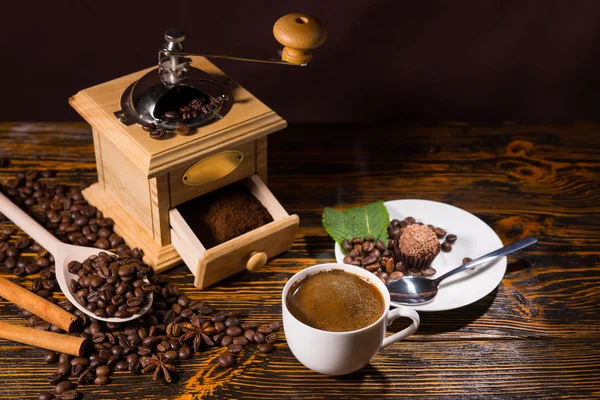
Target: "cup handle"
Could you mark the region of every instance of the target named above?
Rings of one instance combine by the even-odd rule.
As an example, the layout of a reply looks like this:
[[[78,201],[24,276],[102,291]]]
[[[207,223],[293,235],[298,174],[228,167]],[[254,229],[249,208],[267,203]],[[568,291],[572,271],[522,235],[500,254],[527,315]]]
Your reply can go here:
[[[396,318],[403,317],[410,318],[413,322],[410,326],[401,331],[387,337],[383,340],[381,348],[384,348],[394,343],[411,335],[416,332],[420,324],[420,318],[417,312],[411,308],[403,307],[398,307],[388,312],[387,317],[387,325],[390,325]]]

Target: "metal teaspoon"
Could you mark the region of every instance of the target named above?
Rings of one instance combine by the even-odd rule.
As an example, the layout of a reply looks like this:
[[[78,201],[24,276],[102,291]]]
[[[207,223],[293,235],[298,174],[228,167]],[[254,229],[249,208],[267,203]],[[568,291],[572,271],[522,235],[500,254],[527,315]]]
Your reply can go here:
[[[537,243],[537,238],[533,236],[528,236],[471,261],[444,274],[436,278],[429,278],[418,276],[408,276],[390,282],[386,285],[389,291],[392,301],[402,304],[411,305],[422,304],[433,300],[437,294],[439,285],[441,281],[466,269],[485,264],[534,244]]]

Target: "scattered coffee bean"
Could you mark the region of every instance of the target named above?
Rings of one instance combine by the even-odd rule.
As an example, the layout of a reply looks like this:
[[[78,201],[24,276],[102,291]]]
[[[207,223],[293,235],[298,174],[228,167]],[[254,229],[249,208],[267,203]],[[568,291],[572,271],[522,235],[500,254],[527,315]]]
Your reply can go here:
[[[444,252],[450,252],[452,249],[452,245],[450,243],[446,242],[443,242],[441,246],[441,250]]]
[[[457,235],[453,234],[448,234],[445,239],[448,243],[453,244],[457,241]]]
[[[107,384],[108,384],[109,380],[108,376],[104,375],[100,375],[102,376],[98,376],[94,379],[94,383],[97,385],[103,386]]]
[[[167,132],[163,129],[162,128],[158,128],[150,132],[150,137],[153,139],[161,139],[165,137]]]
[[[142,129],[147,132],[151,132],[155,130],[156,130],[157,126],[155,124],[151,123],[150,124],[146,124],[142,125]]]
[[[57,394],[62,394],[63,392],[75,389],[75,384],[74,384],[68,380],[66,380],[57,384],[55,390]]]
[[[193,352],[191,348],[189,346],[185,345],[184,345],[179,349],[178,354],[179,359],[185,360],[189,359],[193,356]]]
[[[52,394],[48,392],[43,392],[38,396],[38,400],[50,400],[55,399],[55,396]]]
[[[62,400],[78,400],[80,397],[80,395],[78,391],[73,390],[69,390],[62,393]]]
[[[184,136],[188,135],[191,131],[188,125],[178,124],[175,130],[175,133],[178,135]]]
[[[465,264],[471,261],[472,261],[472,259],[468,257],[466,257],[462,259],[462,264]]]
[[[277,334],[273,333],[274,334],[267,335],[265,338],[266,343],[276,343],[278,340],[279,339]]]
[[[228,368],[232,367],[235,363],[235,361],[231,354],[227,353],[223,353],[225,354],[221,354],[218,358],[218,364],[223,368]]]
[[[272,352],[274,349],[274,345],[271,343],[263,343],[258,346],[258,351],[261,353],[266,354]]]
[[[438,238],[438,239],[442,239],[446,235],[446,231],[443,229],[439,227],[436,227],[434,230],[434,232]]]
[[[44,356],[44,361],[47,363],[57,363],[59,360],[59,356],[56,352],[50,351],[51,352],[47,352]]]
[[[241,352],[243,348],[243,346],[239,344],[230,344],[228,347],[228,351],[232,354],[237,354]]]

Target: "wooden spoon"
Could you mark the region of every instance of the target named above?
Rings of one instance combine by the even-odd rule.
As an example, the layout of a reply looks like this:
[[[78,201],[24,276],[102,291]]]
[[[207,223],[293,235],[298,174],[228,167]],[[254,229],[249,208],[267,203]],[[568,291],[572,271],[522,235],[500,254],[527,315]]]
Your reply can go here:
[[[106,318],[100,317],[86,308],[76,300],[69,288],[68,282],[72,279],[77,280],[78,276],[68,272],[67,267],[71,261],[77,261],[82,262],[89,257],[103,252],[112,255],[113,253],[96,248],[77,246],[66,244],[62,242],[46,230],[25,212],[0,192],[0,211],[14,223],[35,240],[53,256],[55,261],[55,272],[58,283],[62,291],[69,301],[80,310],[94,319],[99,320],[118,323],[132,320],[138,318],[144,314],[150,309],[153,299],[152,293],[148,296],[148,300],[146,304],[138,313],[126,318],[118,318],[114,317]]]

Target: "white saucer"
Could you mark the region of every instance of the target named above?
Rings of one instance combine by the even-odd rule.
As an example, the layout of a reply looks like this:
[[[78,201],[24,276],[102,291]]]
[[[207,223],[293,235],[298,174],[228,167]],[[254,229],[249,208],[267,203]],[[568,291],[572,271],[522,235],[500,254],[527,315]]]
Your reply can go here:
[[[397,219],[402,220],[409,216],[414,217],[417,221],[443,228],[450,234],[456,234],[458,239],[449,253],[441,252],[431,265],[437,270],[435,277],[461,265],[463,257],[477,258],[503,246],[502,241],[488,225],[473,215],[459,208],[443,203],[425,200],[393,200],[385,203],[391,219]],[[420,311],[442,311],[454,309],[470,304],[484,297],[495,289],[501,281],[506,271],[507,259],[503,257],[497,261],[478,267],[473,270],[467,270],[445,280],[441,283],[438,295],[429,303],[419,305],[405,306]],[[335,247],[335,256],[338,263],[343,263],[344,255],[336,242]],[[395,306],[401,305],[391,302]]]

